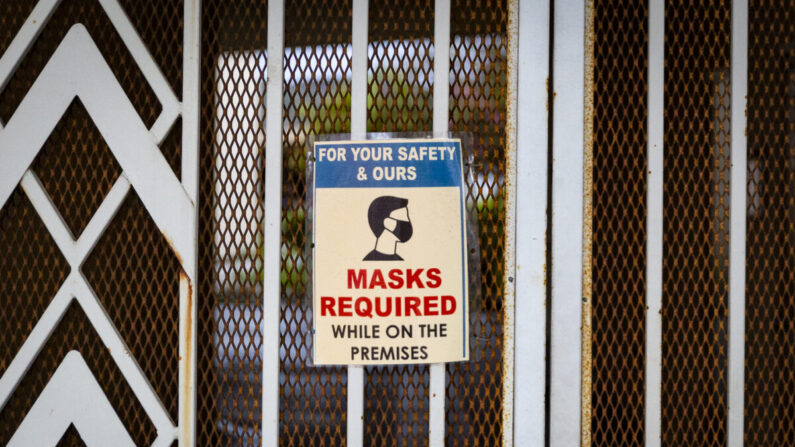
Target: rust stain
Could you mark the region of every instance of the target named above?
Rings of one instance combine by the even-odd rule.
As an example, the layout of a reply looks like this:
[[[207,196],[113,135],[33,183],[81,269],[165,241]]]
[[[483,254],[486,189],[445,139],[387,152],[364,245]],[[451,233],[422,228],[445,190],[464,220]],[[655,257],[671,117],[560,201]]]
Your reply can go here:
[[[191,282],[184,271],[180,271],[180,282],[186,293],[184,298],[186,307],[185,326],[181,336],[185,337],[185,345],[184,358],[179,359],[184,361],[185,368],[183,386],[182,392],[184,396],[192,396],[192,370],[193,366],[192,355],[193,345],[192,347],[194,330],[193,323],[193,307],[194,303],[193,286]],[[192,439],[191,424],[184,424],[180,427],[183,431],[183,439]],[[191,418],[191,408],[192,404],[184,405],[181,410],[183,413],[183,421],[189,421]],[[193,398],[187,397],[186,402],[192,402]]]
[[[585,23],[584,86],[583,161],[583,230],[582,289],[581,376],[581,447],[590,447],[592,443],[591,421],[592,413],[592,275],[593,261],[592,256],[593,234],[592,230],[593,218],[593,153],[594,81],[594,61],[595,34],[594,21],[595,15],[594,0],[585,0]]]
[[[161,234],[168,245],[169,246],[176,257],[180,265],[184,267],[185,266],[182,257],[180,253],[176,248],[171,240],[166,233],[161,231]],[[180,273],[181,276],[181,280],[184,273],[184,271]]]
[[[547,98],[545,104],[545,108],[548,113],[550,109],[550,97],[549,93],[550,89],[549,82],[549,77],[548,75],[545,79],[545,87],[547,94]]]

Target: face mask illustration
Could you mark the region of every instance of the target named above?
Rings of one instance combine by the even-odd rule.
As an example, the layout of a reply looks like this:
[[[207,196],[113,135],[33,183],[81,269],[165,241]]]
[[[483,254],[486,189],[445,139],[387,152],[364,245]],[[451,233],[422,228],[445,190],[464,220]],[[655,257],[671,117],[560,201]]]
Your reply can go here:
[[[410,239],[413,234],[413,227],[411,222],[398,220],[391,218],[387,218],[395,222],[395,226],[392,232],[401,243],[405,243]]]
[[[394,196],[381,196],[374,199],[369,205],[367,215],[369,227],[376,239],[374,248],[364,257],[363,261],[402,261],[403,259],[398,253],[398,245],[406,242],[413,236],[413,226],[409,218],[408,199]]]

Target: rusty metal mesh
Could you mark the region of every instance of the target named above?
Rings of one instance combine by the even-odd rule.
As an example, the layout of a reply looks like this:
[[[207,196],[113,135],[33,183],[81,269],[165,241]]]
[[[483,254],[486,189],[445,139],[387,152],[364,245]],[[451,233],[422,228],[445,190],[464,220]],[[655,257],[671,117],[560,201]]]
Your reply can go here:
[[[201,134],[198,313],[197,342],[197,445],[261,445],[262,386],[262,271],[263,239],[264,99],[267,4],[257,1],[234,2],[209,0],[203,3],[202,32]]]
[[[446,446],[461,446],[499,445],[504,435],[502,427],[503,377],[503,306],[505,231],[505,137],[507,70],[507,3],[502,0],[477,1],[471,0],[454,0],[451,7],[450,90],[450,130],[471,133],[474,156],[474,184],[468,185],[467,201],[476,205],[478,217],[482,282],[481,305],[471,309],[470,324],[473,336],[478,339],[471,343],[482,351],[470,361],[447,364],[446,417]]]
[[[347,373],[344,367],[311,367],[311,309],[305,297],[308,278],[306,266],[310,260],[306,248],[305,218],[306,176],[306,137],[316,134],[350,132],[351,38],[352,4],[346,0],[327,1],[317,0],[288,2],[285,11],[285,34],[283,134],[282,231],[282,290],[280,396],[280,445],[344,446],[347,420]]]
[[[372,0],[369,5],[368,92],[367,131],[372,132],[422,132],[432,130],[433,33],[434,9],[433,2],[417,1]],[[428,433],[428,414],[429,368],[423,364],[366,368],[365,384],[364,438],[369,446],[408,446],[427,445]]]
[[[702,0],[693,2],[667,3],[665,9],[665,27],[664,190],[664,229],[662,328],[662,440],[665,445],[723,446],[726,441],[727,311],[729,239],[730,66],[731,2],[727,0]]]
[[[647,79],[647,7],[645,3],[620,0],[597,0],[595,4],[593,194],[592,407],[592,446],[644,446],[644,380],[646,231],[645,226],[646,209]]]
[[[80,269],[173,419],[177,414],[177,343],[179,263],[136,195],[132,191]],[[4,372],[70,270],[21,188],[17,189],[0,212],[0,276],[0,297],[3,303],[0,318],[3,341],[0,351],[0,375]],[[31,166],[75,237],[79,236],[119,175],[121,170],[81,102],[76,99],[67,109]],[[156,436],[154,427],[78,303],[73,302],[0,414],[0,444],[4,446],[69,350],[79,350],[136,444],[150,444]],[[54,12],[0,94],[0,120],[7,122],[67,32],[75,23],[83,23],[146,126],[154,123],[161,106],[99,3],[94,0],[64,0]],[[159,62],[180,55],[181,45],[181,1],[125,2],[126,12]],[[36,2],[14,1],[0,3],[0,35],[0,49],[3,53]],[[162,143],[162,151],[175,171],[179,173],[180,133],[179,122]],[[73,427],[65,433],[60,445],[81,445],[81,441]],[[176,70],[163,67],[171,85],[178,86],[180,61]]]
[[[748,190],[747,200],[746,311],[745,441],[747,446],[795,446],[795,326],[795,5],[786,0],[750,1],[749,7],[748,102]]]

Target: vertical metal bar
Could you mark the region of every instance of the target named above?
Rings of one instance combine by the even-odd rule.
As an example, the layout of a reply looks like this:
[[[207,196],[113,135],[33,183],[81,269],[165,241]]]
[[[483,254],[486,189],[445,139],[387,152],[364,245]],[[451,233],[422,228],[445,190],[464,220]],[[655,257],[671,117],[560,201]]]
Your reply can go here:
[[[664,111],[664,0],[650,0],[649,6],[648,117],[648,131],[647,154],[648,158],[647,195],[646,295],[647,305],[646,323],[645,384],[645,446],[650,447],[659,447],[661,443],[661,398],[662,302],[663,209]]]
[[[519,3],[517,61],[518,65],[517,100],[509,102],[509,107],[516,107],[516,120],[509,119],[508,124],[516,126],[516,143],[509,146],[509,162],[515,156],[515,163],[509,163],[509,173],[514,170],[515,182],[509,190],[515,199],[515,217],[508,213],[508,222],[515,227],[515,321],[521,321],[520,325],[513,324],[514,336],[506,336],[506,342],[513,337],[514,347],[514,412],[513,439],[506,428],[503,446],[543,446],[545,439],[545,408],[546,270],[547,212],[548,94],[550,15],[550,0],[532,0]],[[510,373],[511,369],[507,363],[504,369]],[[511,253],[510,247],[506,247],[506,252]],[[506,310],[506,323],[509,314]],[[507,343],[504,350],[509,351]]]
[[[450,24],[451,0],[436,0],[434,15],[434,50],[433,111],[433,131],[434,137],[443,138],[448,136],[449,126],[449,106]],[[446,366],[442,363],[430,364],[429,409],[429,446],[434,447],[444,447],[445,426]]]
[[[200,48],[201,0],[186,0],[184,4],[184,28],[182,102],[182,185],[193,204],[193,214],[189,220],[192,228],[186,230],[192,232],[194,246],[198,248],[198,191],[200,115]],[[196,282],[198,275],[198,257],[194,256],[190,259],[186,258],[184,267],[186,275],[180,275],[179,326],[180,330],[179,349],[179,446],[195,446],[196,403],[195,385],[196,381],[197,348],[196,327]],[[192,253],[199,253],[197,249]]]
[[[267,38],[266,128],[265,167],[265,215],[264,242],[263,321],[261,330],[263,335],[263,379],[262,383],[263,401],[262,446],[278,445],[279,429],[280,308],[281,296],[280,280],[281,262],[281,220],[283,109],[284,22],[284,0],[268,0]]]
[[[367,89],[368,39],[369,7],[368,0],[353,0],[352,13],[352,53],[351,68],[352,72],[351,89],[351,138],[357,140],[366,138],[367,114]],[[358,447],[363,445],[364,380],[364,366],[349,366],[347,378],[347,447]]]
[[[746,112],[748,81],[748,0],[733,0],[732,5],[731,105],[731,143],[730,226],[729,293],[728,380],[728,447],[742,447],[744,439],[744,374],[745,348],[745,290],[746,274],[745,270],[746,242],[747,157]]]
[[[582,1],[564,0],[556,3],[554,8],[553,69],[554,74],[553,85],[555,100],[553,110],[552,253],[550,393],[550,445],[564,447],[580,446],[581,378],[582,265],[584,102],[585,7]]]

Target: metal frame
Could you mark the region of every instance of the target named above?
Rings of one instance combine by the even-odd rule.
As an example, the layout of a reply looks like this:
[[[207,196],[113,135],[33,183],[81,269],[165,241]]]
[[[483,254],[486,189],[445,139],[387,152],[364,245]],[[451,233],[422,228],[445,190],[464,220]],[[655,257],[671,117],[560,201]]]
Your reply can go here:
[[[517,34],[515,79],[509,76],[509,82],[515,82],[515,101],[509,101],[509,110],[516,108],[514,119],[509,119],[508,124],[515,127],[507,132],[509,144],[508,178],[514,178],[514,182],[508,182],[509,199],[507,203],[506,253],[508,257],[515,253],[514,266],[506,265],[506,271],[515,273],[514,287],[511,291],[510,281],[506,283],[506,326],[513,329],[513,335],[506,329],[505,346],[505,405],[513,399],[513,414],[504,414],[504,446],[543,446],[545,441],[546,331],[547,302],[546,298],[547,211],[547,186],[549,109],[548,105],[550,0],[533,0],[518,2],[518,31],[511,25],[508,32]],[[515,142],[510,144],[511,134],[515,134]],[[511,301],[516,315],[511,315]]]
[[[583,214],[584,124],[585,115],[584,106],[585,4],[574,0],[556,2],[553,14],[554,30],[552,63],[554,100],[552,131],[553,170],[552,179],[552,261],[551,324],[549,427],[550,445],[565,447],[580,446],[580,430],[573,428],[581,425],[581,339],[582,311]]]
[[[366,138],[367,116],[367,84],[369,5],[368,0],[353,0],[352,11],[352,51],[351,68],[352,72],[351,89],[351,138],[355,140]],[[347,430],[346,445],[353,447],[363,446],[364,400],[364,367],[352,365],[347,368]]]
[[[154,445],[195,444],[196,321],[195,280],[197,273],[200,52],[201,0],[187,0],[184,5],[183,90],[180,102],[116,0],[99,1],[164,108],[153,126],[146,130],[86,30],[79,24],[70,31],[8,124],[0,127],[0,142],[5,162],[0,165],[0,203],[4,203],[19,182],[73,269],[0,381],[0,406],[5,404],[73,299],[81,305],[159,432]],[[546,163],[548,134],[547,85],[549,66],[536,62],[549,60],[550,1],[540,0],[522,4],[509,0],[508,86],[512,99],[508,105],[508,215],[505,305],[504,445],[543,442],[545,301]],[[180,276],[179,421],[172,421],[78,268],[114,216],[127,193],[134,188],[181,261],[183,272]],[[29,165],[74,96],[79,96],[124,171],[79,239],[75,240]],[[38,442],[75,423],[86,441],[116,444],[129,437],[88,371],[80,353],[69,353],[11,443]],[[263,366],[263,444],[279,442],[279,356],[281,209],[281,163],[266,163],[265,245],[272,248],[265,253],[263,305],[268,324],[263,321]],[[282,160],[284,0],[275,0],[268,5],[268,61],[266,134],[275,136],[266,142],[266,160]],[[435,5],[433,130],[436,137],[447,136],[449,129],[450,0],[438,0]],[[366,132],[368,22],[353,20],[352,135],[363,139]],[[0,60],[0,87],[5,85],[61,1],[41,0]],[[430,368],[429,442],[433,446],[445,445],[446,365],[437,363]],[[363,445],[364,368],[348,368],[347,445]],[[558,119],[557,169],[582,168],[581,137]],[[582,14],[557,14],[556,50],[562,55],[582,47]],[[174,176],[158,147],[180,115],[182,119],[182,182]],[[572,289],[558,277],[554,284],[559,302],[552,312],[556,322],[574,308],[579,319],[580,299],[570,300]],[[560,117],[582,109],[581,75],[577,86],[558,98]],[[582,203],[582,188],[565,188],[558,177],[554,203]],[[564,244],[568,237],[559,237],[554,254],[562,266],[572,258],[580,261],[579,248]],[[94,396],[86,406],[58,406],[68,393]],[[567,234],[582,220],[562,211],[558,227]],[[581,57],[555,59],[559,74],[582,63]],[[57,411],[60,419],[47,430],[34,430],[49,411]],[[353,0],[353,17],[367,17],[368,0]],[[576,376],[567,374],[577,368],[562,370],[553,392]],[[105,422],[92,428],[80,421],[96,420],[98,411]],[[567,318],[558,330],[577,327]],[[518,189],[535,191],[532,195],[517,195]],[[517,329],[514,314],[525,323]],[[514,425],[514,418],[533,422]],[[516,225],[517,218],[524,223],[521,232]],[[79,386],[63,387],[63,381]],[[561,74],[557,84],[567,81]],[[518,146],[530,148],[519,153]]]
[[[98,0],[163,107],[162,112],[150,129],[146,128],[84,26],[76,23],[68,32],[5,127],[0,126],[0,146],[4,159],[0,166],[0,208],[4,205],[19,182],[72,269],[69,275],[0,379],[0,407],[5,405],[73,300],[82,308],[157,430],[154,446],[168,446],[177,438],[182,445],[193,444],[195,417],[194,383],[196,358],[194,288],[197,271],[197,212],[199,129],[199,50],[200,0],[185,1],[184,69],[183,94],[184,104],[180,103],[135,29],[116,0]],[[180,261],[183,270],[180,275],[179,420],[176,426],[81,272],[80,266],[108,225],[131,187],[135,189],[155,223],[166,238]],[[37,177],[28,168],[74,97],[78,96],[124,171],[79,238],[75,239]],[[115,413],[106,411],[107,400],[85,397],[97,394],[96,381],[78,352],[67,356],[12,439],[12,445],[45,442],[74,422],[84,439],[102,444],[128,442],[129,438]],[[0,60],[0,86],[4,87],[59,4],[60,0],[42,0],[37,4]],[[176,177],[157,146],[183,111],[183,106],[192,112],[183,116],[183,183]],[[65,393],[80,392],[80,399],[68,399],[69,405],[62,405]],[[99,409],[104,422],[97,425],[96,414]],[[74,401],[85,401],[91,405],[74,405]]]
[[[646,298],[647,302],[646,321],[645,384],[644,404],[645,412],[645,446],[650,447],[659,447],[661,443],[661,428],[662,306],[663,207],[664,110],[664,0],[649,0],[648,82],[648,140],[647,145],[648,167],[647,181],[646,260]]]
[[[746,243],[747,157],[746,112],[748,84],[748,0],[732,0],[731,71],[731,142],[730,213],[729,302],[728,365],[728,402],[727,443],[728,447],[742,447],[744,442],[745,338]]]
[[[433,134],[435,138],[444,138],[448,136],[449,128],[449,99],[450,33],[450,16],[451,0],[436,0],[434,15],[434,46],[433,69],[434,73],[433,90]],[[434,447],[440,447],[444,446],[446,419],[445,411],[446,395],[446,364],[442,363],[430,364],[429,407],[429,446]]]
[[[267,54],[266,117],[266,136],[265,163],[264,244],[266,248],[264,255],[263,294],[263,316],[261,329],[263,340],[263,380],[262,384],[263,400],[262,441],[263,445],[278,445],[279,427],[280,312],[281,292],[280,272],[281,268],[281,219],[282,153],[284,34],[284,0],[272,0],[268,2]]]

